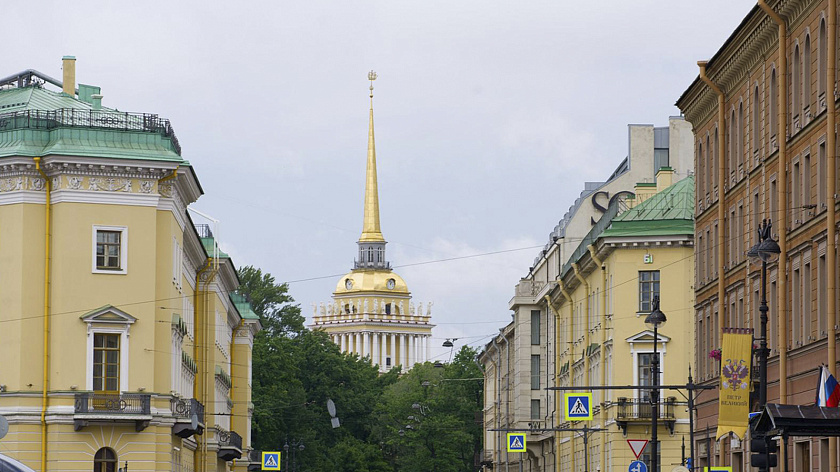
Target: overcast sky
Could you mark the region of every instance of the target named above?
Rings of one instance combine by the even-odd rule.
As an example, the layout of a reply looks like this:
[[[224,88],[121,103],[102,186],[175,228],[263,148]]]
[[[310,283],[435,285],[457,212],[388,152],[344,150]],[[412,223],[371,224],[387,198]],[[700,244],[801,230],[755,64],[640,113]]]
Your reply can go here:
[[[604,180],[627,154],[627,123],[666,125],[668,116],[680,114],[673,104],[697,75],[696,61],[712,57],[755,2],[724,0],[697,2],[662,0],[568,2],[472,0],[378,1],[272,1],[250,2],[173,1],[112,2],[76,1],[9,2],[3,6],[5,43],[0,50],[0,77],[31,68],[61,79],[61,56],[77,56],[77,82],[102,86],[103,105],[127,111],[156,113],[172,120],[176,133],[206,192],[194,207],[221,220],[219,240],[238,266],[255,265],[290,284],[290,291],[310,319],[314,302],[328,302],[340,276],[351,269],[361,231],[368,120],[368,70],[378,71],[374,103],[382,231],[388,243],[387,255],[412,292],[415,301],[433,301],[434,347],[448,337],[462,338],[455,344],[481,345],[510,320],[509,302],[518,279],[526,274],[539,249],[588,180]],[[448,351],[436,346],[432,355],[447,357]]]

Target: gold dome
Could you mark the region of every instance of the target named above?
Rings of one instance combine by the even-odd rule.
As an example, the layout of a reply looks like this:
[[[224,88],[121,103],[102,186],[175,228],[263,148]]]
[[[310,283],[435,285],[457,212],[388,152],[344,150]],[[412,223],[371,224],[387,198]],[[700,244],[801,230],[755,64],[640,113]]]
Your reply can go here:
[[[353,294],[367,292],[380,292],[386,294],[391,294],[408,295],[409,291],[405,282],[399,275],[391,271],[385,270],[354,270],[344,276],[338,281],[334,295]]]

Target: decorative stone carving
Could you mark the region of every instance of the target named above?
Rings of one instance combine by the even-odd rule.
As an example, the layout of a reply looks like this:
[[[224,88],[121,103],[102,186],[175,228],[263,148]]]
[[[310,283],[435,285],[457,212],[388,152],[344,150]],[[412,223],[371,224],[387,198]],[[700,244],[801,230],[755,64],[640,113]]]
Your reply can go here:
[[[322,301],[320,304],[320,312],[321,316],[325,316],[326,314],[326,308],[324,303]]]
[[[24,177],[18,177],[16,178],[9,178],[0,180],[0,192],[6,192],[20,190],[24,187]]]
[[[416,314],[418,316],[422,316],[423,314],[423,302],[418,302],[418,304]],[[412,314],[414,314],[413,312]]]
[[[410,315],[414,315],[415,311],[415,306],[413,302],[409,302],[409,313]]]
[[[80,190],[82,186],[83,181],[83,177],[77,176],[72,176],[68,177],[68,188],[71,189],[76,190]]]
[[[312,304],[313,314],[313,318],[315,315],[316,317],[318,313],[316,312],[318,311],[317,308],[318,308],[316,303],[313,302]]]
[[[173,196],[173,188],[172,184],[161,184],[163,185],[159,185],[158,190],[159,194],[165,197],[170,198]]]
[[[140,192],[146,194],[150,194],[154,186],[154,181],[150,180],[140,180],[139,183],[140,189],[139,187]]]
[[[51,186],[52,190],[57,190],[61,188],[61,176],[56,176],[51,179]]]
[[[132,188],[131,179],[103,178],[91,178],[89,181],[89,190],[95,191],[126,192],[131,192]]]
[[[398,304],[398,310],[399,314],[403,314],[405,313],[403,307],[403,301],[401,300]]]
[[[431,316],[431,312],[433,303],[434,302],[430,301],[427,304],[427,309],[426,316]]]
[[[46,183],[44,179],[42,178],[36,178],[34,179],[30,179],[30,189],[33,190],[38,191],[45,190],[46,186],[45,188]]]
[[[364,299],[363,306],[363,313],[367,313],[369,312],[369,308],[368,299]],[[376,308],[376,301],[374,298],[374,311]]]

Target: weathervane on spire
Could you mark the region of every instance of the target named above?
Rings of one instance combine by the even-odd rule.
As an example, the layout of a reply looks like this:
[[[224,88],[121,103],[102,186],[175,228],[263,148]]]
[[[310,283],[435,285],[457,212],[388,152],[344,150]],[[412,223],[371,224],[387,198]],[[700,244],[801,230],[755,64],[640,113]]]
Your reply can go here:
[[[371,70],[368,74],[368,79],[369,79],[371,83],[370,88],[370,98],[373,98],[373,92],[374,88],[373,85],[373,81],[377,79],[377,75],[375,71]]]

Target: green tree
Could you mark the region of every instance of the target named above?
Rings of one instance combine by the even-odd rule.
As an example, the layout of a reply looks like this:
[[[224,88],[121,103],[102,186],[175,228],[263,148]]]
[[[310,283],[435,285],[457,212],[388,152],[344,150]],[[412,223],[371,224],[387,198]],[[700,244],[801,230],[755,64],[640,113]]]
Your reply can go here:
[[[301,314],[299,305],[293,304],[294,300],[288,293],[288,283],[277,284],[274,277],[268,273],[263,274],[261,270],[252,266],[244,266],[237,271],[240,281],[240,285],[237,292],[247,297],[250,301],[253,309],[260,316],[263,330],[272,335],[292,335],[300,333],[305,329],[304,325],[305,319]]]
[[[376,431],[387,457],[396,470],[408,472],[465,472],[474,470],[474,458],[481,445],[481,426],[475,422],[476,413],[482,410],[483,375],[475,360],[477,350],[464,346],[458,353],[452,363],[439,367],[429,363],[415,365],[413,369],[392,385],[386,388],[376,412],[378,423]]]
[[[255,406],[252,420],[252,446],[258,450],[279,450],[289,440],[302,441],[306,448],[295,453],[302,471],[393,472],[391,464],[386,461],[381,442],[372,435],[374,428],[373,413],[386,387],[397,381],[399,374],[397,368],[382,377],[370,362],[355,355],[342,353],[325,332],[305,329],[298,305],[294,305],[286,284],[277,284],[274,277],[250,266],[239,270],[241,284],[239,292],[248,296],[266,329],[258,333],[254,341],[252,399]],[[334,401],[341,426],[333,430],[326,405],[328,398]]]

